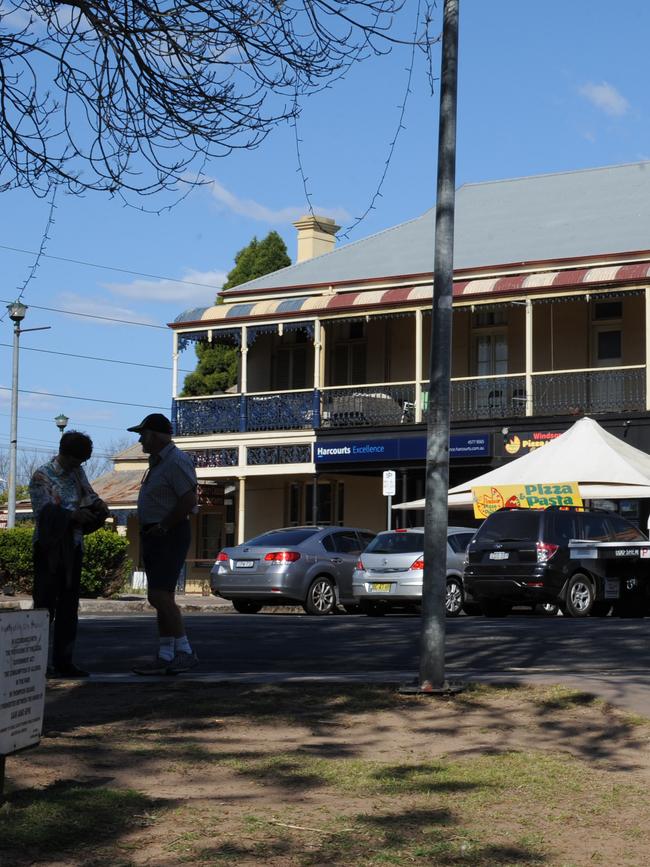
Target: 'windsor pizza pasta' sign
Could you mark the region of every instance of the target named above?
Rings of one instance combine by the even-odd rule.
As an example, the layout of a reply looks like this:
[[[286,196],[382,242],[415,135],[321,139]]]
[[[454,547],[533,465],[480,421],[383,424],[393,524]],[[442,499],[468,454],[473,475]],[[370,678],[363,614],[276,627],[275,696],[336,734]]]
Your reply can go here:
[[[512,507],[539,509],[551,506],[562,507],[583,507],[578,482],[563,482],[557,483],[494,486],[483,486],[472,488],[474,514],[475,518],[484,518],[501,508]]]

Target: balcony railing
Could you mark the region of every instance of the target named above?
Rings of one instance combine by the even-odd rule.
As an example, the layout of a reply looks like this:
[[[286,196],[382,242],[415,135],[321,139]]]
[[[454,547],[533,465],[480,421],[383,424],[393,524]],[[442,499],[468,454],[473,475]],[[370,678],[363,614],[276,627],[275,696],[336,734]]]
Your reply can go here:
[[[415,383],[383,384],[329,388],[324,389],[321,394],[321,426],[325,428],[368,426],[374,427],[401,424],[415,421]]]
[[[224,433],[303,430],[323,428],[377,427],[412,424],[417,421],[416,392],[418,385],[414,382],[326,387],[321,390],[184,398],[174,401],[173,417],[176,434],[180,436],[199,436]],[[538,372],[532,375],[532,394],[526,393],[526,379],[523,374],[455,379],[451,382],[451,421],[480,421],[564,414],[646,411],[646,371],[644,365],[612,368]],[[422,421],[426,421],[427,382],[419,383]]]

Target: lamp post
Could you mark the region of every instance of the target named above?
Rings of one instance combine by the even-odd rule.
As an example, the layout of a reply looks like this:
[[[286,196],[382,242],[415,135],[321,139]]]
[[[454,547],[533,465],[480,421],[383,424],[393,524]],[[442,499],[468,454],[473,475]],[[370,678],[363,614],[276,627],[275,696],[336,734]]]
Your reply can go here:
[[[64,413],[60,413],[59,415],[54,418],[55,423],[61,434],[62,434],[67,426],[69,419]]]
[[[15,527],[16,493],[17,441],[18,382],[19,360],[19,339],[21,331],[20,325],[26,315],[27,307],[17,300],[7,306],[10,318],[14,324],[12,372],[10,445],[10,455],[8,489],[8,503],[7,528]]]
[[[10,318],[14,325],[12,372],[11,407],[10,448],[10,458],[8,480],[8,495],[7,528],[13,528],[15,524],[16,500],[17,439],[18,403],[19,340],[20,334],[26,331],[47,330],[50,326],[27,329],[21,328],[21,324],[25,317],[28,307],[19,301],[6,305]]]

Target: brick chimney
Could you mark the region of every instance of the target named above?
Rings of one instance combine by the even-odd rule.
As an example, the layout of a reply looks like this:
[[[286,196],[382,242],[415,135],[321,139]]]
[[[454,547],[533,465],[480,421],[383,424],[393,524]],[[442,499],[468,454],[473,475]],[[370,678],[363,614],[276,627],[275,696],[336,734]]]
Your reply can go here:
[[[335,245],[335,235],[340,228],[333,219],[324,216],[314,215],[304,215],[292,224],[297,228],[297,263],[313,258],[333,250]]]

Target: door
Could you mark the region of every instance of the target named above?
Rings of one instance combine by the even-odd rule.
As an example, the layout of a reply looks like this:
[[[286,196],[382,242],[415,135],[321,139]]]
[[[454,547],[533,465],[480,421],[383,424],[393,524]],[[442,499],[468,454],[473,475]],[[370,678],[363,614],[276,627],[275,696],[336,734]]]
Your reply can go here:
[[[337,580],[339,591],[339,601],[343,603],[353,601],[352,592],[352,574],[361,553],[361,543],[355,530],[340,530],[331,533],[329,537],[333,550],[330,558],[336,570]]]

